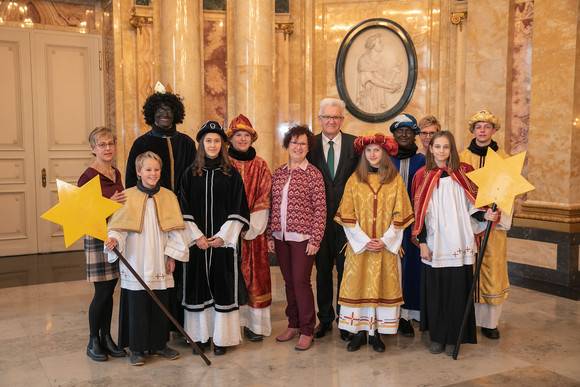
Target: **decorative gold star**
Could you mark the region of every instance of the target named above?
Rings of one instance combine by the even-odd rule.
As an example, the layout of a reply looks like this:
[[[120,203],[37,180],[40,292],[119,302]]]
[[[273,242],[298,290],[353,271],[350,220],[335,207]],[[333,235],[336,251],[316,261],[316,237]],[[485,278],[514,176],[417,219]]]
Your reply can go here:
[[[65,241],[65,246],[68,247],[85,234],[104,241],[108,240],[107,226],[106,221],[108,217],[123,205],[102,196],[99,176],[96,176],[80,188],[57,179],[57,184],[59,203],[43,214],[41,218],[54,222],[63,226]]]
[[[491,149],[488,148],[486,159],[484,167],[471,172],[467,173],[467,177],[473,181],[478,187],[478,193],[476,198],[475,207],[478,208],[495,203],[504,212],[509,216],[511,215],[515,197],[535,189],[536,188],[520,175],[527,152],[523,152],[511,157],[504,159]]]

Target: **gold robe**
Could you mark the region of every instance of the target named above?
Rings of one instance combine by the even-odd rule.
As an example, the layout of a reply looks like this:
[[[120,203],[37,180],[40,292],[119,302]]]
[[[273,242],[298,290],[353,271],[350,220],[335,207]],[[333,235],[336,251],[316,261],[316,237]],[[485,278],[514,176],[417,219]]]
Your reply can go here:
[[[369,184],[359,182],[355,174],[350,177],[346,184],[342,200],[334,220],[339,224],[345,227],[355,227],[357,220],[362,230],[371,238],[381,238],[391,225],[398,229],[404,229],[413,223],[414,217],[412,208],[404,182],[398,173],[391,183],[383,185],[379,183],[379,175],[371,173],[369,177]],[[371,252],[366,250],[357,255],[349,244],[346,251],[346,259],[339,297],[339,304],[351,307],[392,307],[404,304],[402,292],[399,269],[399,257],[384,248],[379,252]]]
[[[509,291],[509,283],[507,263],[507,230],[498,230],[494,228],[490,233],[481,270],[474,300],[480,303],[485,303],[491,305],[500,305],[507,298]],[[477,155],[467,149],[460,153],[460,161],[469,164],[475,169],[483,167],[485,163],[485,158]],[[503,158],[510,157],[502,149],[498,149],[497,154]]]

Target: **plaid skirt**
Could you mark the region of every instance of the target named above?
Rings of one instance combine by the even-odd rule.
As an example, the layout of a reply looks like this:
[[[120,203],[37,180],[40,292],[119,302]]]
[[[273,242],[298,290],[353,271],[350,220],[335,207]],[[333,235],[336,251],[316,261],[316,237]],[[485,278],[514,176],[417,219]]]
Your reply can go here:
[[[114,279],[119,278],[119,265],[118,260],[113,263],[108,263],[107,258],[107,254],[104,253],[104,242],[98,239],[85,235],[84,243],[84,247],[86,259],[87,281],[94,282],[108,281]]]

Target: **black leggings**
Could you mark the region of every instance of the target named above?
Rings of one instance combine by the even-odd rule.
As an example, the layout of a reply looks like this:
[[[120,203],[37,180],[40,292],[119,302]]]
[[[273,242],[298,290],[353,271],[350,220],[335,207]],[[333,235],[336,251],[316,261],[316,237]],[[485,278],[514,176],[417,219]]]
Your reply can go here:
[[[95,337],[99,336],[99,331],[102,336],[110,333],[113,305],[113,295],[118,279],[115,279],[107,281],[94,282],[95,293],[89,308],[89,316],[90,336]]]

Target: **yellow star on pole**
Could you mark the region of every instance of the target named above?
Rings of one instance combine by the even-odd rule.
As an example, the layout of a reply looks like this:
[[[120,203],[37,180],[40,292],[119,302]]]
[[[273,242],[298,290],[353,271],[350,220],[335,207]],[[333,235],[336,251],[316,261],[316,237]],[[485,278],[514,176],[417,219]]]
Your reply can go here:
[[[478,193],[476,198],[475,207],[477,208],[496,203],[499,208],[510,217],[513,207],[513,203],[516,196],[526,193],[535,189],[521,174],[526,152],[523,152],[511,157],[504,159],[491,149],[488,148],[484,167],[471,172],[467,173],[467,177],[475,183],[478,187]]]
[[[41,218],[54,222],[63,226],[65,241],[65,246],[68,247],[85,234],[104,241],[108,241],[106,218],[123,205],[102,196],[99,176],[96,176],[80,188],[57,179],[57,184],[59,203],[43,214]]]

